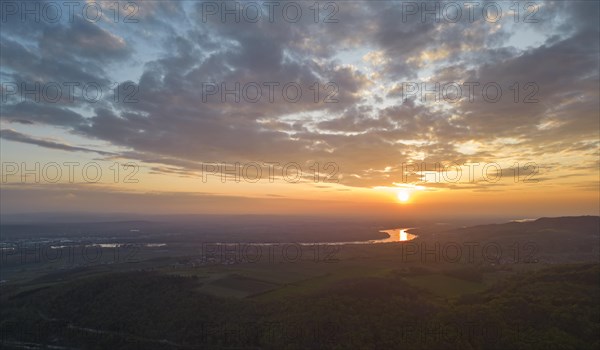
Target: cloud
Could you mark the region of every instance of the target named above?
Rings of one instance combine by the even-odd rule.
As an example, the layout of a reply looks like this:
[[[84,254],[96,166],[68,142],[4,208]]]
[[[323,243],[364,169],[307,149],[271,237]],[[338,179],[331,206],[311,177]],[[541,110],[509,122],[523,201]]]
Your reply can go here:
[[[42,147],[67,151],[80,152],[91,152],[99,154],[105,156],[114,156],[114,153],[97,150],[81,147],[73,146],[55,141],[47,139],[41,139],[32,137],[15,131],[10,129],[2,129],[0,132],[0,138],[7,140],[12,141],[36,145]]]
[[[29,32],[10,22],[0,38],[3,79],[14,81],[93,81],[109,85],[111,81],[119,81],[123,72],[132,75],[136,103],[114,102],[108,95],[96,104],[80,99],[55,103],[12,100],[2,107],[1,120],[57,126],[83,137],[110,142],[115,148],[131,150],[117,154],[160,165],[154,171],[189,175],[203,162],[297,162],[303,164],[334,162],[339,165],[342,184],[361,187],[386,186],[398,180],[398,172],[381,172],[388,167],[397,170],[402,162],[415,161],[438,162],[493,161],[511,158],[511,152],[542,160],[564,150],[593,158],[598,137],[598,23],[592,15],[598,4],[581,3],[544,2],[539,23],[526,27],[543,39],[541,44],[515,47],[510,43],[528,23],[469,21],[466,15],[458,23],[421,21],[421,9],[404,20],[402,2],[339,2],[338,23],[315,23],[308,8],[299,23],[283,21],[251,23],[247,21],[222,21],[220,16],[211,16],[203,22],[202,3],[142,2],[139,6],[139,23],[90,23],[78,17],[73,23],[29,24]],[[503,90],[502,100],[494,104],[484,100],[479,89],[474,102],[432,103],[400,98],[402,81],[457,82],[499,83]],[[262,86],[262,99],[253,103],[242,96],[239,103],[232,94],[217,93],[204,102],[206,83],[216,83],[219,88]],[[3,130],[3,138],[66,150],[99,152],[42,140],[34,140],[25,135]],[[300,84],[303,94],[296,102],[282,97],[282,87],[291,81]],[[468,141],[482,145],[468,154],[460,153],[460,146]],[[269,90],[263,83],[277,82],[274,102],[269,100]],[[512,85],[519,81],[519,103],[514,103]],[[537,86],[536,103],[522,103]],[[324,102],[332,91],[337,103]],[[519,140],[513,144],[502,144],[507,139]],[[315,82],[320,87],[315,101]]]
[[[2,119],[13,122],[37,123],[60,126],[74,127],[84,122],[84,117],[70,109],[61,107],[57,105],[47,104],[46,105],[32,102],[22,102],[15,104],[4,105],[0,117]]]

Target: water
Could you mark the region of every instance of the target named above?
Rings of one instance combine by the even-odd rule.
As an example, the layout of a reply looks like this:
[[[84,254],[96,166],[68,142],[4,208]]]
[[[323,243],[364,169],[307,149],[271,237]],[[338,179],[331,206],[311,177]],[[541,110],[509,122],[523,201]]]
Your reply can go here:
[[[408,241],[416,238],[418,236],[407,232],[410,229],[408,228],[404,229],[399,229],[383,230],[379,232],[384,232],[388,234],[389,238],[377,240],[372,240],[368,243],[382,243],[401,242]]]
[[[409,241],[418,237],[417,235],[406,232],[412,228],[405,228],[403,229],[396,229],[384,230],[378,231],[387,233],[390,237],[382,239],[363,241],[330,242],[309,242],[293,243],[302,246],[311,246],[316,244],[321,245],[339,245],[362,244],[368,244],[389,243]],[[281,243],[267,242],[262,243],[248,243],[249,245],[262,246],[267,246],[278,245]],[[219,243],[211,243],[217,245],[233,245],[236,243],[221,242]]]

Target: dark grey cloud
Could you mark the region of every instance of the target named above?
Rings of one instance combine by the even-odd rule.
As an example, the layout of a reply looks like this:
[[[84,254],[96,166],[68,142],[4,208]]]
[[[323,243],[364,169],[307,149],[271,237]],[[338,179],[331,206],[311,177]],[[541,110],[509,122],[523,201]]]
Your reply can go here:
[[[96,61],[102,63],[106,63],[117,60],[125,60],[133,51],[122,38],[79,16],[75,16],[73,21],[67,25],[63,26],[52,26],[43,31],[39,44],[39,48],[43,57],[50,57],[69,61],[71,57],[76,57],[81,60]]]
[[[7,140],[12,141],[36,145],[42,147],[67,151],[82,152],[91,152],[99,154],[105,156],[112,156],[116,154],[104,151],[81,147],[73,146],[63,143],[51,140],[37,138],[26,135],[10,129],[2,129],[0,132],[0,138]]]
[[[84,122],[84,117],[70,109],[64,108],[60,105],[46,104],[47,105],[27,101],[3,106],[1,115],[0,116],[1,120],[5,120],[13,122],[37,123],[72,128]]]

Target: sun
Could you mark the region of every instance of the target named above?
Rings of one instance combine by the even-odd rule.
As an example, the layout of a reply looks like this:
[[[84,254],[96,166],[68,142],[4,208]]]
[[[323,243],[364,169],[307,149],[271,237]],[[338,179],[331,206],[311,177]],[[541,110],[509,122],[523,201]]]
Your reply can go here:
[[[410,193],[406,190],[399,190],[397,193],[397,199],[401,202],[405,203],[406,201],[407,203],[410,198]]]

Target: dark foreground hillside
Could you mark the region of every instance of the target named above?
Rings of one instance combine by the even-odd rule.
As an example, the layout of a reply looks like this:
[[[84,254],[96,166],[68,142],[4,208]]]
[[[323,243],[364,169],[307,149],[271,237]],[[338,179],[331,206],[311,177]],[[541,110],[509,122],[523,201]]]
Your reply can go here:
[[[484,291],[463,295],[455,299],[442,299],[408,284],[400,271],[393,271],[383,276],[350,278],[330,283],[326,289],[283,299],[246,298],[239,299],[210,296],[198,292],[199,281],[193,277],[170,276],[153,272],[137,272],[115,273],[82,278],[66,283],[13,293],[3,290],[1,316],[2,348],[49,348],[55,346],[65,349],[597,349],[600,345],[600,264],[569,264],[510,275]]]

